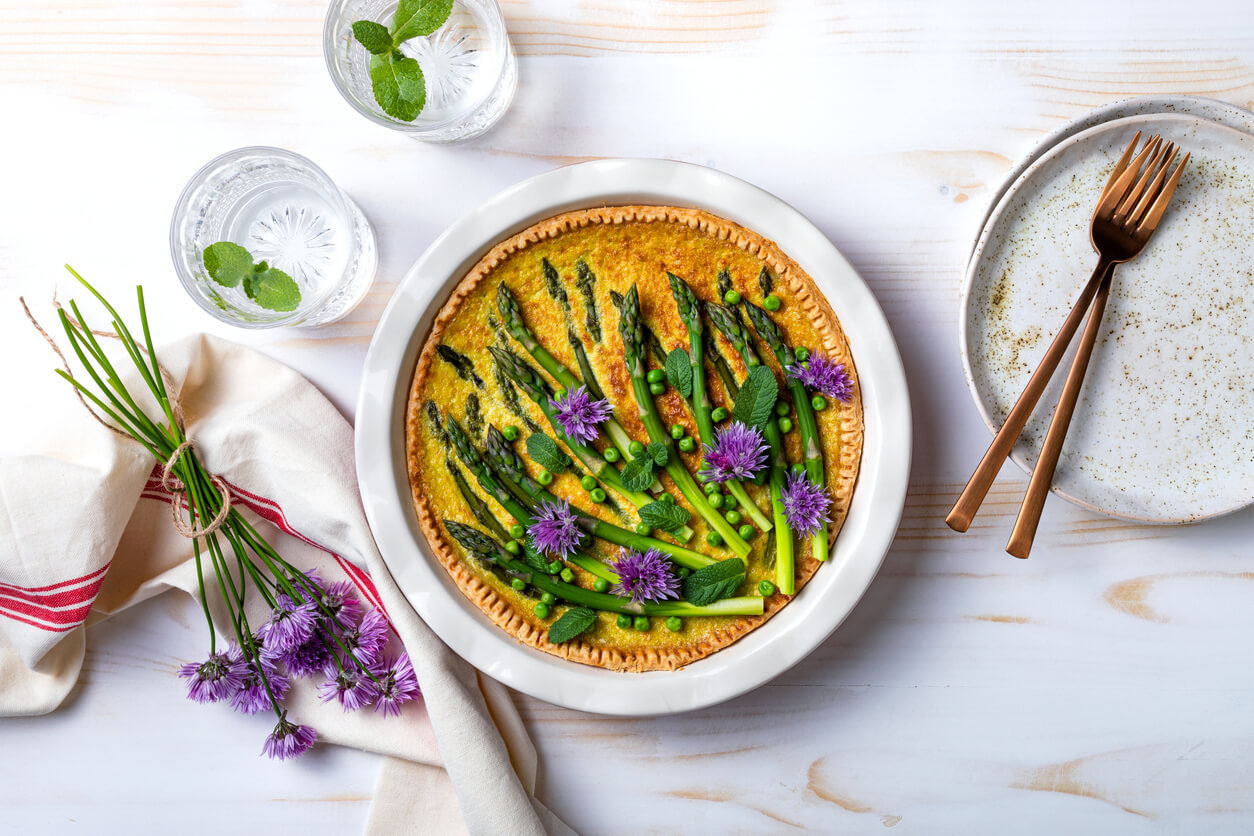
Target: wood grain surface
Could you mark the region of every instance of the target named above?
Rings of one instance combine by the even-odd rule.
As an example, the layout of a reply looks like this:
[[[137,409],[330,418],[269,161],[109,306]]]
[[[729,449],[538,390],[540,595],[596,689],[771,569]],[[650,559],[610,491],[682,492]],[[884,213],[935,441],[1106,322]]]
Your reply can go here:
[[[954,535],[941,520],[989,440],[963,381],[956,330],[962,267],[990,192],[1017,158],[1060,123],[1115,99],[1154,93],[1190,93],[1254,105],[1254,33],[1246,2],[1140,3],[875,2],[511,0],[502,3],[521,68],[517,99],[496,130],[463,146],[425,146],[359,119],[334,91],[321,59],[323,3],[279,0],[0,2],[0,98],[5,200],[0,202],[0,346],[14,346],[16,294],[39,298],[70,290],[59,265],[68,261],[116,296],[142,280],[160,340],[203,329],[256,345],[305,373],[351,416],[362,360],[375,324],[403,272],[450,221],[517,180],[573,161],[610,156],[661,156],[716,166],[776,193],[813,219],[866,277],[894,327],[910,380],[915,418],[913,479],[899,533],[879,577],[850,619],[812,656],[768,686],[721,707],[665,719],[620,720],[589,716],[517,698],[542,760],[540,797],[580,833],[1245,833],[1254,828],[1254,681],[1247,647],[1254,621],[1249,511],[1194,527],[1157,528],[1102,518],[1051,498],[1031,561],[1014,561],[1001,551],[1027,479],[1009,464],[968,534]],[[0,722],[0,833],[221,832],[223,817],[280,832],[351,833],[362,829],[378,762],[373,756],[330,747],[294,766],[257,758],[262,732],[250,720],[181,700],[175,666],[204,651],[195,603],[169,595],[91,629],[82,685],[55,715]],[[250,143],[285,146],[314,158],[359,202],[378,232],[381,270],[367,300],[343,322],[322,329],[243,334],[203,317],[174,280],[167,248],[168,213],[185,180],[212,155]],[[53,384],[49,357],[7,357],[5,387],[36,405]],[[0,418],[0,451],[22,451],[8,415]]]

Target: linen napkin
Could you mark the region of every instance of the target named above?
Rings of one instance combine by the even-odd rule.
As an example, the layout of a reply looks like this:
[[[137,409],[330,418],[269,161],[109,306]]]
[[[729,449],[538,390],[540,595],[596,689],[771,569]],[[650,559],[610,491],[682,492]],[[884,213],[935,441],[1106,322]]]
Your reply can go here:
[[[315,682],[297,679],[286,703],[292,720],[316,727],[320,739],[387,755],[369,815],[368,832],[566,833],[571,831],[535,800],[536,755],[507,691],[455,656],[418,617],[396,586],[372,541],[356,487],[351,426],[313,385],[289,368],[253,350],[213,337],[198,334],[157,350],[160,361],[178,387],[188,433],[204,466],[230,484],[234,501],[287,561],[329,581],[351,580],[364,606],[382,608],[411,659],[423,694],[421,702],[405,704],[400,718],[386,718],[368,709],[349,714],[318,700]],[[191,544],[171,524],[172,495],[163,488],[154,460],[136,443],[101,427],[74,399],[67,384],[48,409],[30,409],[41,423],[30,428],[30,449],[0,461],[0,717],[53,711],[77,681],[91,624],[171,588],[198,594]],[[31,329],[29,339],[13,336],[31,356],[54,357]],[[261,624],[267,613],[249,611],[250,624]]]

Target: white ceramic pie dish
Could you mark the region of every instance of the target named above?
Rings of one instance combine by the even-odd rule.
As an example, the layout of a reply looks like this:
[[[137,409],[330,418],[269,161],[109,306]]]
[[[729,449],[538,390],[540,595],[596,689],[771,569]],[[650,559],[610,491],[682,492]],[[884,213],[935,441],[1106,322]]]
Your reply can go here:
[[[899,353],[882,311],[865,283],[824,235],[794,208],[759,188],[713,169],[672,161],[624,159],[582,163],[546,173],[505,190],[450,226],[405,275],[383,314],[367,354],[357,408],[355,443],[359,484],[370,525],[389,570],[418,614],[457,654],[488,675],[537,698],[574,709],[607,714],[645,716],[691,710],[724,701],[758,687],[797,663],[826,639],[850,613],[874,577],[893,539],[904,503],[911,453],[911,421],[908,393]],[[430,552],[412,509],[404,456],[404,413],[415,362],[435,315],[455,285],[494,244],[547,217],[580,208],[631,204],[663,204],[700,208],[743,225],[774,240],[812,276],[831,303],[849,339],[862,390],[866,429],[860,475],[848,516],[830,559],[791,603],[767,623],[730,646],[679,671],[619,673],[567,661],[522,644],[496,626],[467,600]]]

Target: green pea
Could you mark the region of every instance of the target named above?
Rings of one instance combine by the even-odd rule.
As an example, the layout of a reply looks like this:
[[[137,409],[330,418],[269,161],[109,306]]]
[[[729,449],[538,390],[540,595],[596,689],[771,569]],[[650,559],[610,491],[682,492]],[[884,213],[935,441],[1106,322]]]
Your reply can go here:
[[[768,597],[774,594],[776,590],[775,585],[769,580],[763,579],[758,584],[758,592],[764,597]]]
[[[634,526],[635,532],[640,535],[645,536],[649,535],[652,530],[651,526],[644,522],[640,522]]]
[[[521,524],[515,523],[510,527],[509,532],[511,536],[516,539],[520,539],[524,537],[526,533],[525,527]]]
[[[805,465],[800,462],[792,464],[791,469],[792,473],[800,475],[805,473]]]
[[[519,578],[515,578],[511,580],[511,586],[516,590],[521,591],[526,588],[526,582]]]
[[[674,504],[676,500],[675,500],[674,496],[668,493],[663,493],[659,501],[669,504]]]
[[[741,301],[742,297],[740,293],[734,289],[732,290],[728,290],[724,295],[724,302],[729,305],[736,305]]]
[[[811,405],[815,412],[821,411],[827,407],[827,400],[821,395],[815,395],[811,400]]]
[[[691,574],[691,570],[686,567],[679,567],[676,571],[676,577],[681,580],[681,581],[685,579]]]
[[[541,596],[541,602],[548,605],[552,605],[556,602],[556,597],[552,593],[548,592],[544,592]]]
[[[637,440],[634,440],[629,443],[628,449],[632,456],[638,456],[644,453],[645,447],[643,443]]]
[[[724,495],[717,492],[710,495],[708,499],[710,505],[715,509],[721,508],[724,503]]]
[[[712,495],[719,492],[720,487],[718,483],[714,482],[707,482],[703,487],[703,491],[708,495]]]
[[[681,619],[676,616],[672,616],[666,619],[665,626],[672,632],[679,632],[682,628],[683,624]]]
[[[603,456],[606,461],[612,463],[617,462],[620,458],[620,453],[615,447],[609,447],[604,451]]]
[[[666,379],[664,371],[657,369],[647,371],[646,380],[650,383],[661,383]]]
[[[729,414],[727,409],[723,407],[715,407],[711,413],[711,417],[714,422],[721,422],[727,418]]]
[[[794,351],[794,356],[798,362],[803,362],[807,360],[809,356],[809,349],[803,346],[797,346]]]
[[[747,541],[751,539],[755,534],[755,528],[750,524],[745,523],[738,528],[738,535],[743,539]]]
[[[575,577],[573,571],[568,567],[560,569],[559,576],[562,581],[566,583],[573,583]]]
[[[589,492],[589,496],[594,503],[602,503],[606,501],[607,495],[605,491],[599,487],[593,489]]]
[[[787,416],[779,418],[778,422],[781,433],[789,433],[793,428],[793,420]]]
[[[618,627],[622,629],[630,629],[632,626],[632,617],[626,614],[620,614],[617,615],[616,623]]]
[[[705,540],[708,544],[715,547],[721,546],[723,543],[723,537],[716,531],[712,531],[706,534]]]
[[[678,447],[681,452],[694,452],[696,448],[696,441],[691,437],[687,436],[680,439],[679,438]]]
[[[729,524],[736,526],[740,524],[742,519],[742,516],[740,512],[736,510],[730,510],[725,513],[725,518]]]
[[[772,294],[765,297],[763,301],[763,307],[769,311],[776,311],[780,309],[782,303],[780,299],[773,294]]]
[[[563,566],[561,562],[557,560],[553,560],[548,564],[547,568],[549,574],[554,575],[558,574],[562,570]]]
[[[583,489],[587,491],[593,490],[597,485],[596,479],[590,475],[586,475],[581,478],[580,483]]]
[[[502,433],[506,440],[511,441],[515,441],[519,436],[520,432],[518,427],[514,425],[508,425],[503,428]]]
[[[778,416],[787,416],[790,410],[790,406],[788,402],[780,399],[776,404],[775,411]]]
[[[666,389],[665,383],[649,383],[649,389],[652,395],[659,396],[665,393]]]
[[[670,428],[670,434],[673,439],[677,440],[682,438],[685,433],[685,428],[680,424],[673,424]]]
[[[642,616],[636,616],[632,622],[632,628],[638,632],[647,632],[650,627],[650,621],[648,617]]]
[[[511,540],[504,544],[506,551],[515,555],[520,554],[521,548],[517,540]]]
[[[537,617],[541,619],[547,619],[551,613],[550,605],[540,602],[534,606],[534,612]]]
[[[595,591],[602,593],[607,592],[610,587],[610,582],[603,578],[596,578],[593,585]]]
[[[536,475],[537,482],[543,486],[550,485],[554,480],[554,476],[550,471],[543,469]]]

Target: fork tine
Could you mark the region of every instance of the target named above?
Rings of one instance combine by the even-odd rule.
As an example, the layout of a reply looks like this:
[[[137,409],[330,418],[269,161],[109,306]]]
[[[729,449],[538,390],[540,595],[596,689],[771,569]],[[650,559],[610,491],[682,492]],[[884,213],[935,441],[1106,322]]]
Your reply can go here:
[[[1147,143],[1119,177],[1116,182],[1105,191],[1093,215],[1109,217],[1125,195],[1133,182],[1146,158],[1154,149],[1159,140],[1156,138],[1153,142]]]
[[[1172,163],[1178,154],[1178,149],[1174,149],[1169,157],[1164,160],[1157,168],[1153,180],[1135,207],[1128,215],[1125,227],[1131,231],[1141,220],[1147,210],[1159,193]]]
[[[1152,233],[1156,228],[1166,209],[1180,180],[1183,171],[1190,157],[1190,153],[1186,153],[1168,180],[1151,206],[1146,216],[1138,225],[1136,229],[1136,235]]]
[[[1117,222],[1121,222],[1126,219],[1129,210],[1140,197],[1148,184],[1152,179],[1157,167],[1166,154],[1174,147],[1171,143],[1164,143],[1159,145],[1145,166],[1143,171],[1139,173],[1137,181],[1120,202],[1113,215],[1113,219]]]
[[[1098,202],[1099,205],[1106,197],[1119,177],[1127,167],[1129,162],[1142,135],[1142,131],[1138,130],[1109,175],[1101,196]],[[1152,142],[1156,137],[1151,137],[1150,142]]]

